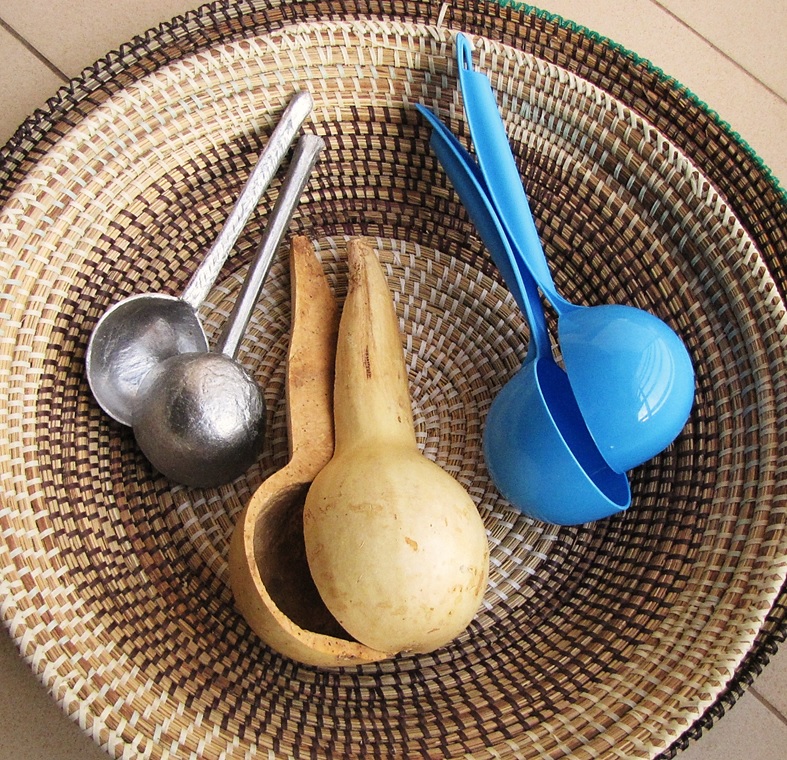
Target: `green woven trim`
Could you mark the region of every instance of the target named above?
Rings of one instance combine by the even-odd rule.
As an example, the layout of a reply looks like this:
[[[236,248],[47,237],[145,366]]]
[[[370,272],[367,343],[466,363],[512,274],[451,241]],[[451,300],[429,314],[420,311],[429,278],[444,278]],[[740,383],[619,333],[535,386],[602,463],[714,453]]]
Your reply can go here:
[[[608,46],[631,59],[634,63],[657,75],[660,79],[673,85],[695,105],[708,114],[713,121],[749,154],[751,159],[766,176],[782,196],[783,201],[787,204],[787,189],[775,175],[770,168],[746,140],[726,121],[718,113],[686,86],[647,59],[613,40],[586,27],[563,17],[532,5],[514,0],[495,0],[502,9],[507,7],[551,21],[573,32],[579,33],[595,41]]]

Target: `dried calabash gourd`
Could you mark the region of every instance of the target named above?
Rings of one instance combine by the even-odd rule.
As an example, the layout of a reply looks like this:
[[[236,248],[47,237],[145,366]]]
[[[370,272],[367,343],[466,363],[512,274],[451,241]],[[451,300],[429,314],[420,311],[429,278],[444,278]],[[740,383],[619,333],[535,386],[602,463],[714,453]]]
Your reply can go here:
[[[448,643],[466,628],[478,610],[487,585],[489,553],[485,529],[475,504],[462,486],[442,468],[421,454],[416,441],[401,337],[390,291],[375,252],[359,239],[349,243],[349,287],[340,322],[334,391],[335,449],[333,457],[311,483],[304,509],[305,546],[311,574],[328,609],[348,633],[369,647],[386,652],[428,652]]]
[[[238,519],[232,537],[228,559],[229,578],[237,607],[252,628],[265,643],[288,657],[310,665],[329,667],[366,663],[386,658],[389,653],[378,652],[348,638],[327,610],[311,578],[303,543],[302,518],[303,503],[312,479],[332,457],[334,442],[332,402],[339,309],[320,261],[307,237],[293,236],[290,255],[292,299],[292,327],[287,362],[286,397],[290,461],[260,484]]]

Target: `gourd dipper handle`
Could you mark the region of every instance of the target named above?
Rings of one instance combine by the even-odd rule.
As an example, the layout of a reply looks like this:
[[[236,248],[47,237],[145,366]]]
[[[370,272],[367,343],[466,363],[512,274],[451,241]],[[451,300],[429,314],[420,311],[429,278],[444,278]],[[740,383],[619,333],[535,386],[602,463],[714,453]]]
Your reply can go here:
[[[339,309],[320,262],[309,240],[303,236],[296,236],[292,239],[290,256],[292,312],[292,327],[287,363],[286,391],[290,452],[291,458],[307,459],[319,464],[315,472],[331,458],[334,446],[333,395],[336,347],[339,322]]]

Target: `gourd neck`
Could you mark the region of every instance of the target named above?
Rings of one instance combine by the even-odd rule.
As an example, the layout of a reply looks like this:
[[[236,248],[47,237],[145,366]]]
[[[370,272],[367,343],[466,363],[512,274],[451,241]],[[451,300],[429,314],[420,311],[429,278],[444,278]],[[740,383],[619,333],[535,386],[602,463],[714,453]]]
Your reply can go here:
[[[336,454],[358,445],[380,444],[416,448],[416,443],[408,380],[398,319],[382,268],[373,250],[360,240],[352,240],[348,247],[349,270],[349,286],[341,317],[336,358],[336,381],[334,391],[334,411],[336,423]]]

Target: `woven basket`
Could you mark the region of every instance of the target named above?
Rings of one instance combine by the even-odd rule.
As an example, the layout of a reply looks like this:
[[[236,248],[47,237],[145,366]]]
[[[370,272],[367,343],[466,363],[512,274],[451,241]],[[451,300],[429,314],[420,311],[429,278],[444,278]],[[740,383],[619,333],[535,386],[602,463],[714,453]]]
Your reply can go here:
[[[163,757],[623,758],[670,756],[722,714],[758,673],[785,633],[787,417],[785,195],[768,172],[736,136],[689,93],[636,57],[592,33],[531,10],[464,2],[248,2],[212,4],[147,34],[95,65],[28,120],[2,152],[0,211],[2,314],[0,434],[2,618],[25,658],[66,712],[115,757]],[[282,250],[244,342],[240,358],[265,387],[271,434],[260,462],[232,485],[211,491],[174,487],[150,469],[129,432],[103,415],[87,390],[83,361],[87,337],[107,305],[138,291],[180,292],[216,234],[292,91],[309,87],[317,104],[307,128],[324,136],[328,146],[291,227],[312,238],[340,299],[345,291],[344,251],[348,236],[366,235],[380,252],[402,321],[420,446],[468,487],[483,516],[491,545],[491,583],[478,618],[453,645],[429,655],[331,671],[300,666],[263,646],[233,608],[225,557],[235,519],[257,486],[287,460],[284,377],[290,315],[289,275]],[[412,106],[423,101],[466,138],[451,41],[458,29],[473,36],[479,66],[490,73],[559,289],[573,301],[629,303],[656,312],[681,334],[697,371],[696,405],[676,444],[632,474],[633,504],[625,514],[586,526],[560,529],[522,517],[497,495],[486,473],[479,442],[490,401],[523,360],[528,330],[428,146],[429,131]],[[228,314],[275,196],[275,186],[250,222],[201,314],[211,338]]]

